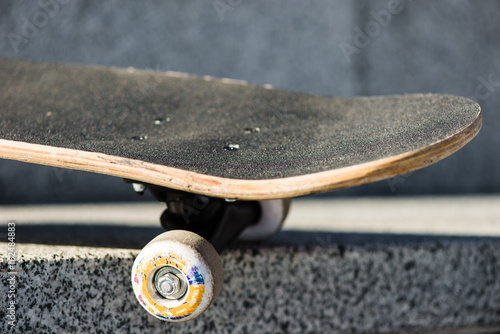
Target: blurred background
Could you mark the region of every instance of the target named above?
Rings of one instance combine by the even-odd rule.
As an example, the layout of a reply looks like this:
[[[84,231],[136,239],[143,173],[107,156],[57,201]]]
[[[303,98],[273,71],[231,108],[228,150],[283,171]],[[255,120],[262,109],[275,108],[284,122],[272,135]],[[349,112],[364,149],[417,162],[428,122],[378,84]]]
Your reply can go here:
[[[393,0],[359,1],[325,0],[307,1],[291,0],[281,1],[217,0],[192,2],[115,0],[111,1],[45,0],[33,1],[0,1],[0,57],[39,61],[87,64],[165,71],[169,70],[245,80],[256,85],[270,84],[277,88],[329,96],[364,96],[430,92],[459,95],[473,99],[481,105],[483,112],[483,128],[477,138],[456,154],[428,168],[381,182],[329,193],[325,196],[473,194],[495,193],[500,191],[500,111],[500,2],[495,0],[483,1],[403,1]],[[0,160],[0,204],[10,204],[154,200],[150,195],[139,197],[120,178],[4,160]]]

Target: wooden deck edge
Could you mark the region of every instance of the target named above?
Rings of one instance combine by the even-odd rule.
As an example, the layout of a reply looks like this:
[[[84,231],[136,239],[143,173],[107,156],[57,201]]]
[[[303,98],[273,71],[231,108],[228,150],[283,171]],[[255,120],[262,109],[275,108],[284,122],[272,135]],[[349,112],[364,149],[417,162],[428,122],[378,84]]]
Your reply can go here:
[[[0,158],[15,160],[31,163],[92,172],[110,175],[214,197],[246,200],[288,198],[329,191],[370,183],[414,171],[432,164],[454,153],[471,141],[480,130],[482,123],[482,115],[479,108],[477,117],[469,126],[443,140],[420,149],[369,162],[323,172],[277,179],[259,180],[232,179],[207,175],[141,161],[97,153],[0,139]]]

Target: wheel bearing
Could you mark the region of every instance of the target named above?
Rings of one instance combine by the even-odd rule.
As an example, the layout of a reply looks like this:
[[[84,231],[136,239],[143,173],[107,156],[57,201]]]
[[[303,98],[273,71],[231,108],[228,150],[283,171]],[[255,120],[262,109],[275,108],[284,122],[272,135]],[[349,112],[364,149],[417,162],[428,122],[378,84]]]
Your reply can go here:
[[[154,278],[154,286],[156,290],[160,295],[166,299],[175,300],[181,299],[185,294],[187,290],[187,284],[186,279],[180,270],[174,267],[170,266],[166,266],[161,268],[155,273]]]

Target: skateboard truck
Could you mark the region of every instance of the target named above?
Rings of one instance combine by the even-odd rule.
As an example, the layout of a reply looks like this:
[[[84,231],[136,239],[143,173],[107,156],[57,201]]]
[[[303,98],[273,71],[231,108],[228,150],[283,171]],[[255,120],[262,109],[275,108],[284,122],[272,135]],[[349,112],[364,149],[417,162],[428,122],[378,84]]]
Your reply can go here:
[[[180,230],[189,231],[197,234],[210,242],[219,254],[226,249],[247,228],[256,224],[259,220],[261,216],[261,207],[258,201],[236,201],[209,197],[162,187],[156,185],[139,183],[125,179],[125,182],[132,183],[135,191],[141,194],[147,189],[153,194],[158,201],[166,203],[167,207],[160,218],[161,225],[168,231],[175,230]]]
[[[169,321],[186,321],[199,315],[218,297],[223,281],[222,263],[219,255],[234,239],[261,240],[271,236],[279,229],[287,213],[289,201],[272,198],[301,196],[355,186],[404,174],[425,167],[442,159],[463,147],[479,132],[482,120],[480,107],[472,101],[459,97],[431,94],[360,98],[321,97],[217,80],[138,71],[59,64],[34,63],[0,59],[0,78],[9,83],[9,89],[0,90],[0,107],[2,114],[0,125],[0,158],[75,169],[144,180],[165,187],[175,187],[184,192],[132,181],[140,194],[148,187],[157,198],[168,204],[160,222],[170,230],[152,240],[138,255],[132,270],[132,283],[135,294],[141,305],[157,318]],[[131,94],[144,80],[155,78],[155,84],[144,91],[144,99],[138,99]],[[237,202],[186,193],[194,190],[221,198],[258,199],[253,202]],[[211,162],[200,171],[196,166],[207,161]]]
[[[222,263],[219,254],[227,248],[242,234],[246,240],[263,240],[278,231],[288,212],[289,200],[255,201],[236,201],[204,196],[124,179],[128,183],[132,183],[135,191],[141,194],[148,188],[158,201],[166,202],[167,207],[160,219],[161,225],[169,231],[160,235],[147,244],[135,260],[132,271],[132,282],[136,296],[141,304],[149,313],[162,320],[179,322],[193,319],[202,313],[217,297],[222,287],[223,277]],[[245,236],[244,230],[250,231]]]

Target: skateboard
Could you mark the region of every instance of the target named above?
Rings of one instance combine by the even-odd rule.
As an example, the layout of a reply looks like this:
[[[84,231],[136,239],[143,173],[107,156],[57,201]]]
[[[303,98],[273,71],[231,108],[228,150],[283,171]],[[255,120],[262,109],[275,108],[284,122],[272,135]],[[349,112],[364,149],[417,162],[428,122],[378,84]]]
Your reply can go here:
[[[291,198],[365,184],[420,169],[447,157],[468,143],[480,130],[482,117],[480,107],[472,101],[461,97],[431,94],[373,97],[338,98],[317,96],[275,89],[270,86],[258,87],[236,80],[199,77],[173,72],[164,73],[113,68],[0,60],[0,158],[106,174],[123,178],[139,193],[149,189],[157,199],[167,204],[159,222],[168,230],[148,243],[135,259],[131,275],[132,287],[138,301],[149,313],[162,320],[177,322],[193,319],[203,313],[219,295],[223,281],[223,269],[219,254],[236,239],[262,240],[277,232],[286,217]]]

